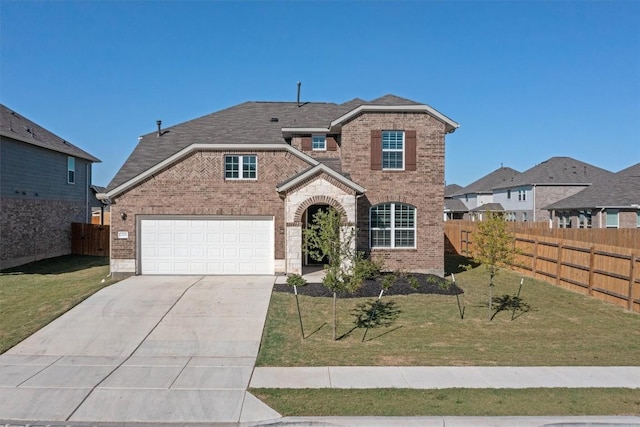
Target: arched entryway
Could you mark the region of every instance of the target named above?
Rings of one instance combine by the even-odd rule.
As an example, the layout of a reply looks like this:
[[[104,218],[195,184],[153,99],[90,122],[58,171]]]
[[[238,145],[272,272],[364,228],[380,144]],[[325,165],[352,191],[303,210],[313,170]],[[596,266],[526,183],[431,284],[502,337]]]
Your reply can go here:
[[[325,212],[332,207],[325,203],[318,203],[310,206],[306,209],[302,217],[303,237],[301,250],[303,255],[302,260],[302,266],[304,275],[308,272],[323,269],[324,264],[328,263],[328,259],[326,257],[320,260],[314,259],[306,250],[306,245],[304,239],[304,230],[309,229],[312,225],[316,223],[316,214],[319,212]]]

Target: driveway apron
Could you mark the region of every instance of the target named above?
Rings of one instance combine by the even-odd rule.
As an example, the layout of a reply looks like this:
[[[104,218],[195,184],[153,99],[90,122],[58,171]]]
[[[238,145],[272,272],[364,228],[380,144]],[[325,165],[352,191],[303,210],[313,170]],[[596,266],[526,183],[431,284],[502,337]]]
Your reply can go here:
[[[104,289],[0,356],[0,420],[104,422],[203,422],[232,423],[277,418],[278,414],[246,391],[254,368],[274,280],[271,276],[135,276]]]

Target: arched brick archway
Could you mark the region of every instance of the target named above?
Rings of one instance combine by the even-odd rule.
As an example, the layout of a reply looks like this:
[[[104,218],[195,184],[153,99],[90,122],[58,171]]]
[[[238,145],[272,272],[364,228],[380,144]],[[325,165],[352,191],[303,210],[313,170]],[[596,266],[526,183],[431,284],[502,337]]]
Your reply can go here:
[[[339,202],[332,198],[327,196],[313,196],[302,203],[297,209],[295,213],[294,219],[296,223],[302,223],[302,219],[305,211],[311,206],[317,204],[323,204],[328,205],[332,207],[337,210],[344,222],[347,218],[347,214],[343,206]]]

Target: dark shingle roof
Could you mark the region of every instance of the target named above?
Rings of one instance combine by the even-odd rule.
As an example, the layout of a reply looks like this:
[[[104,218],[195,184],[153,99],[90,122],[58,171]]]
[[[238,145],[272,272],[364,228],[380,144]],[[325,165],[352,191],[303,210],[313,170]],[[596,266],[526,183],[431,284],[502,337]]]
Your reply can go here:
[[[455,212],[468,212],[468,208],[466,206],[461,200],[457,199],[445,199],[445,209],[446,211]]]
[[[632,207],[632,205],[640,205],[640,162],[608,177],[571,196],[545,207],[544,209],[570,209],[591,208],[614,207]]]
[[[570,157],[553,157],[531,168],[521,174],[510,183],[504,185],[498,184],[493,188],[502,188],[526,185],[549,185],[572,184],[583,184],[588,185],[598,182],[611,176],[611,172],[583,162],[574,159]]]
[[[155,132],[140,137],[138,144],[108,186],[108,192],[128,181],[192,144],[286,144],[282,132],[282,128],[327,128],[333,120],[364,104],[371,105],[423,105],[413,101],[391,95],[387,95],[369,102],[356,98],[343,104],[306,102],[299,105],[295,102],[247,102],[192,120],[164,129],[160,138]],[[337,166],[329,163],[330,167]]]
[[[510,185],[520,173],[518,171],[508,167],[500,167],[500,168],[477,180],[453,194],[454,195],[474,194],[483,193],[491,193],[493,188]]]
[[[459,185],[455,184],[450,184],[445,186],[444,193],[445,197],[449,197],[456,193],[457,192],[463,188]]]
[[[0,135],[9,138],[29,144],[55,151],[94,162],[100,162],[100,160],[42,127],[36,123],[22,116],[0,103]]]
[[[503,206],[499,203],[488,203],[483,205],[482,205],[475,208],[470,211],[473,212],[477,212],[496,211],[504,211],[504,210]]]

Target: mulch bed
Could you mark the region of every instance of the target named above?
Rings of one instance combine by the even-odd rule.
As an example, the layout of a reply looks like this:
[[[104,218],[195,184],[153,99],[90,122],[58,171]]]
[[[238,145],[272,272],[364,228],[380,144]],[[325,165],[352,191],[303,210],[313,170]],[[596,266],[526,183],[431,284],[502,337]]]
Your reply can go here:
[[[427,294],[454,295],[464,293],[462,289],[440,277],[435,275],[412,273],[411,276],[417,280],[417,286],[413,287],[409,284],[408,280],[404,278],[400,278],[388,289],[383,294],[387,296],[392,295]],[[366,280],[361,288],[353,294],[341,293],[337,293],[340,298],[378,297],[382,288],[382,278]],[[298,294],[315,297],[331,297],[332,293],[319,283],[310,283],[306,285],[298,288]],[[294,293],[293,287],[286,284],[274,284],[274,291],[280,292]]]

